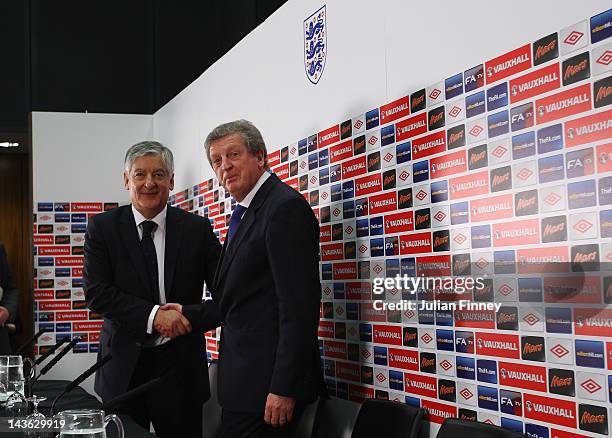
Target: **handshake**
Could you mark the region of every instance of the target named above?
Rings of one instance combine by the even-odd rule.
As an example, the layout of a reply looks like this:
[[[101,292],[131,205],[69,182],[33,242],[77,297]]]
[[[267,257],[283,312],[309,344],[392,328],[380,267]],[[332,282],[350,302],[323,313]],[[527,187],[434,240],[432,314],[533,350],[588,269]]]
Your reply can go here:
[[[182,305],[175,303],[168,303],[159,307],[155,315],[153,323],[153,328],[163,336],[174,339],[176,337],[188,334],[192,331],[191,323],[187,319],[182,313]]]

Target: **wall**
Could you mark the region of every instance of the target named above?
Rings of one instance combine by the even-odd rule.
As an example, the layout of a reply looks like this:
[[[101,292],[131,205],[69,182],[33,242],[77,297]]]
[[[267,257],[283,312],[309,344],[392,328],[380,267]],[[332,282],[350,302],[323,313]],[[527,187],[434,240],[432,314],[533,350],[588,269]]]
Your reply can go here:
[[[34,112],[32,116],[32,145],[34,224],[34,284],[35,330],[45,327],[51,330],[40,338],[36,352],[42,353],[62,337],[77,335],[87,340],[80,342],[63,362],[46,374],[45,378],[71,380],[94,363],[101,319],[86,310],[81,284],[82,248],[87,216],[122,203],[130,202],[123,184],[123,158],[128,147],[140,141],[153,138],[153,118],[148,115],[126,115]],[[83,386],[93,394],[93,377],[84,382]]]
[[[258,125],[268,141],[274,172],[307,197],[321,221],[323,301],[319,333],[328,385],[337,396],[357,401],[370,397],[390,398],[426,408],[433,436],[444,417],[457,416],[498,424],[539,437],[599,436],[608,435],[612,362],[610,336],[609,277],[577,274],[571,262],[582,263],[586,260],[605,261],[609,255],[609,142],[609,66],[601,55],[609,46],[609,39],[575,49],[562,35],[553,46],[537,40],[587,19],[609,7],[602,2],[533,2],[449,4],[385,2],[375,9],[367,2],[335,2],[327,5],[328,57],[322,80],[314,88],[303,73],[301,21],[322,5],[314,2],[289,2],[155,116],[155,137],[179,151],[177,187],[184,188],[171,201],[188,210],[209,216],[220,236],[224,236],[230,205],[202,157],[201,145],[206,133],[218,123],[244,117]],[[371,307],[370,277],[430,274],[429,266],[435,265],[438,273],[490,273],[487,287],[474,301],[503,303],[500,312],[375,311]],[[526,45],[527,62],[503,77],[487,74],[496,57]],[[466,119],[466,100],[501,84],[508,85],[505,98],[472,107]],[[513,86],[528,82],[526,74],[548,68],[553,76],[527,93],[514,95]],[[593,120],[599,133],[584,138],[581,128]],[[459,74],[460,94],[443,81]],[[410,97],[428,96],[409,115]],[[216,356],[216,334],[209,333],[207,343],[212,356]],[[566,111],[560,111],[566,94],[574,97]],[[387,291],[388,302],[400,302],[396,291]],[[472,83],[469,69],[484,64]],[[432,99],[430,84],[438,87],[441,96]],[[400,111],[384,119],[383,111],[394,108]],[[558,292],[567,285],[571,291],[569,299]],[[564,270],[565,275],[543,271],[552,267]],[[554,263],[548,267],[536,264],[540,258]],[[463,85],[475,87],[463,94]]]

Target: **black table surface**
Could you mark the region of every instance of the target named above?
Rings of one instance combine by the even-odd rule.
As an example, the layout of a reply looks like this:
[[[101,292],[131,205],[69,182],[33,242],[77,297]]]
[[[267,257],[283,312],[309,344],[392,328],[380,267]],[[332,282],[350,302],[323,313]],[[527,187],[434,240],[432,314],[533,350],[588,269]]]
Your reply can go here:
[[[101,409],[101,404],[96,397],[88,393],[82,387],[78,387],[69,393],[62,396],[55,406],[55,413],[71,409]],[[50,413],[51,405],[53,401],[65,388],[69,381],[59,380],[41,380],[34,383],[33,390],[34,395],[48,398],[40,403],[37,409],[47,417]],[[120,418],[123,424],[126,438],[150,438],[155,436],[136,423],[128,416],[120,415]],[[114,424],[109,424],[106,430],[107,438],[118,438],[117,430]],[[19,437],[25,437],[26,433],[0,432],[0,438]]]

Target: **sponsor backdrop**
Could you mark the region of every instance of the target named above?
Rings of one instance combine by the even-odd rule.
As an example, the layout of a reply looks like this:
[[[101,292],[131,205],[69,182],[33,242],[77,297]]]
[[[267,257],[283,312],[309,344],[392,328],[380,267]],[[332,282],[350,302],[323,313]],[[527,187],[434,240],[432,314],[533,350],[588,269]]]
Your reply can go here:
[[[466,68],[398,99],[337,120],[327,127],[270,153],[269,167],[286,183],[304,195],[320,221],[322,298],[319,337],[327,384],[334,395],[358,402],[371,397],[396,400],[425,408],[430,422],[441,423],[447,416],[476,419],[540,437],[608,436],[612,382],[612,291],[612,277],[594,272],[594,263],[612,262],[612,75],[612,9],[561,29],[549,29],[545,36]],[[502,302],[501,311],[375,310],[370,278],[400,275],[488,275],[485,289],[469,297],[476,302]],[[224,239],[233,206],[232,200],[214,177],[171,196],[172,204],[209,218],[220,238]],[[207,333],[206,345],[211,357],[217,357],[217,333]],[[388,301],[411,299],[394,288],[383,297]]]
[[[540,28],[541,34],[506,50],[469,63],[437,81],[416,87],[391,102],[377,102],[333,118],[304,113],[304,134],[273,148],[269,158],[272,171],[307,198],[321,223],[321,273],[323,298],[319,336],[327,383],[334,395],[359,402],[368,397],[387,398],[423,407],[434,426],[450,416],[489,422],[540,437],[609,436],[612,394],[612,346],[611,277],[589,273],[596,263],[612,261],[612,109],[611,103],[612,11],[605,11],[593,16],[577,16],[563,28]],[[82,239],[87,217],[123,202],[121,195],[63,197],[59,191],[35,199],[36,323],[55,330],[38,345],[40,351],[64,333],[84,335],[77,351],[96,352],[100,320],[84,308],[80,286]],[[397,275],[489,275],[488,287],[473,300],[503,302],[501,311],[373,310],[370,278]],[[173,195],[170,202],[188,211],[207,216],[223,240],[234,202],[213,177],[195,185],[198,171],[181,177],[190,187]],[[155,127],[157,134],[171,138],[203,137],[210,126],[186,134]],[[200,141],[181,150],[177,168],[188,168],[189,148],[201,154]],[[216,357],[218,333],[210,332],[205,339],[209,357]],[[171,104],[175,106],[193,98],[188,89]],[[390,289],[384,299],[399,302],[403,294]],[[241,115],[224,108],[221,121]],[[316,86],[324,86],[327,71],[323,70]],[[569,291],[570,300],[557,296],[560,289]],[[303,16],[302,21],[320,8],[320,4]],[[189,128],[194,115],[184,114]],[[333,44],[331,27],[325,43]],[[577,270],[587,271],[586,278],[575,275]],[[201,174],[211,175],[203,164]]]

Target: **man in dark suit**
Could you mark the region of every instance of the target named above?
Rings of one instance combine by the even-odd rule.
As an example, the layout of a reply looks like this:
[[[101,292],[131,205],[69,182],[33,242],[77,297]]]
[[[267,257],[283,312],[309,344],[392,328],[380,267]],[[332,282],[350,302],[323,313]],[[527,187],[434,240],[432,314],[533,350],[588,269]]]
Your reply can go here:
[[[3,244],[0,241],[0,355],[7,355],[11,354],[11,350],[8,333],[5,326],[8,321],[16,318],[18,309],[19,299],[19,292],[14,282],[8,262],[7,255]]]
[[[219,316],[216,306],[210,301],[202,304],[204,282],[211,286],[221,248],[208,220],[166,205],[174,184],[172,152],[159,143],[147,141],[132,146],[126,153],[124,179],[126,189],[130,192],[131,204],[97,215],[89,220],[85,243],[84,286],[88,308],[104,317],[100,340],[100,357],[110,353],[113,359],[96,373],[95,390],[106,401],[156,377],[163,376],[162,385],[121,407],[120,411],[130,415],[146,429],[151,421],[159,437],[201,437],[202,403],[210,396],[203,333],[219,324]],[[173,303],[176,308],[164,308],[163,303]]]
[[[264,141],[258,129],[248,121],[239,120],[216,127],[207,137],[205,147],[209,161],[220,182],[238,202],[234,210],[214,282],[213,297],[219,308],[224,322],[221,337],[218,384],[218,397],[223,410],[220,438],[291,436],[291,429],[305,404],[314,400],[323,388],[317,334],[321,293],[319,275],[319,226],[311,208],[301,195],[269,172]]]

